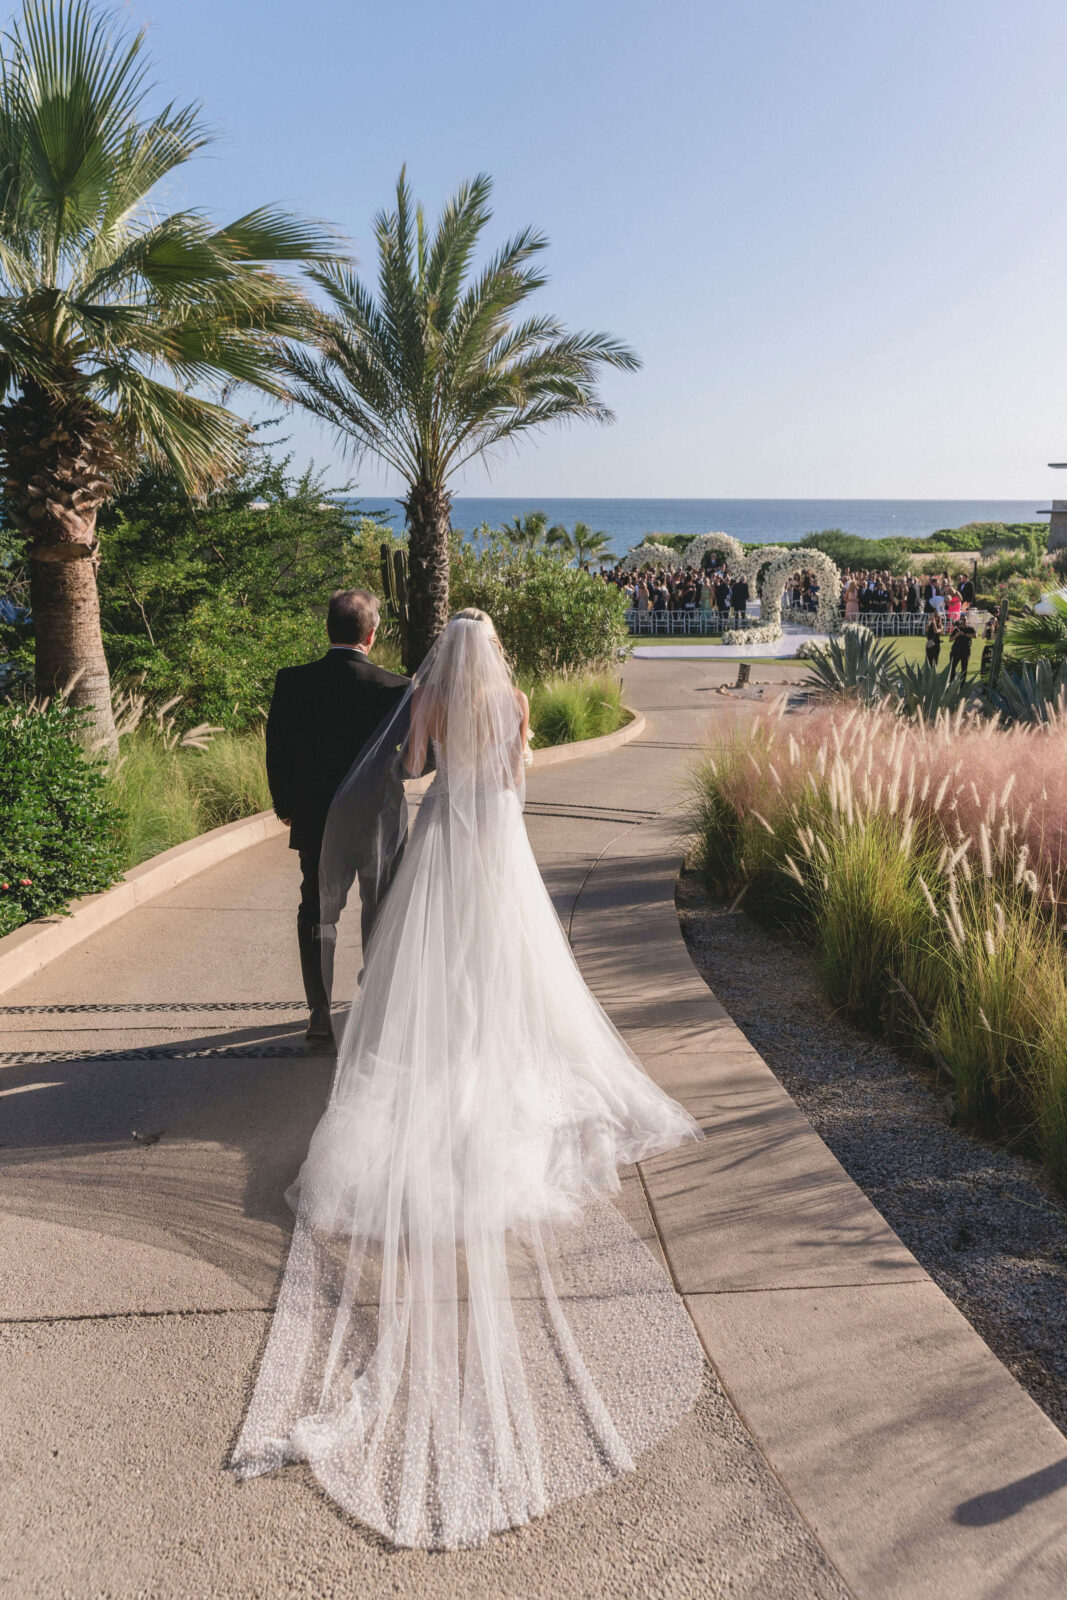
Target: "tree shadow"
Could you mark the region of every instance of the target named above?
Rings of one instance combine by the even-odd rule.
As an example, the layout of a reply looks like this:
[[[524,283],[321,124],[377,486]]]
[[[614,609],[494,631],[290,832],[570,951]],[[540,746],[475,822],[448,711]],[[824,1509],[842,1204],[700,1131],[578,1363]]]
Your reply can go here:
[[[971,1527],[987,1526],[1004,1521],[1029,1506],[1067,1487],[1067,1456],[1048,1467],[961,1503],[954,1512],[953,1520],[960,1525]]]
[[[295,1177],[328,1095],[336,1058],[305,1046],[302,1019],[193,1035],[142,1048],[89,1049],[73,1060],[52,1058],[4,1068],[4,1115],[0,1138],[3,1160],[0,1202],[9,1214],[137,1241],[203,1260],[221,1269],[258,1298],[272,1296],[293,1220],[283,1194]]]

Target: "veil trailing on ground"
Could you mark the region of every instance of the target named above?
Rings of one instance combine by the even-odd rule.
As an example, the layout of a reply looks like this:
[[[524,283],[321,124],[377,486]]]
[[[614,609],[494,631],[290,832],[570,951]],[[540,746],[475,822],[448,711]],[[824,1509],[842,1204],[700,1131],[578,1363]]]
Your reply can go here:
[[[450,623],[403,703],[345,780],[330,812],[323,852],[323,917],[339,907],[355,867],[388,888],[366,957],[362,993],[348,1016],[329,1102],[293,1191],[298,1220],[272,1331],[233,1464],[246,1477],[302,1459],[339,1504],[399,1545],[467,1546],[619,1476],[693,1404],[704,1362],[692,1326],[661,1265],[637,1238],[614,1204],[620,1167],[700,1135],[692,1119],[649,1080],[585,986],[533,860],[522,819],[524,776],[520,704],[491,624],[463,615]],[[437,769],[407,838],[402,777],[421,775],[431,759]]]

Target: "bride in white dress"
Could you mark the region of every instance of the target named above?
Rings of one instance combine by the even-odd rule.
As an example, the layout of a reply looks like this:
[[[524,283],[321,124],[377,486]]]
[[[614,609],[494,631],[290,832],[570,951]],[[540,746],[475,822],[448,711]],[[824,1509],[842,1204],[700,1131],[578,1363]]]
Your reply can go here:
[[[245,1478],[302,1460],[337,1503],[399,1546],[469,1547],[621,1475],[691,1407],[700,1384],[704,1359],[692,1325],[661,1266],[626,1223],[610,1197],[620,1190],[619,1168],[702,1135],[690,1116],[649,1079],[584,984],[529,847],[522,815],[528,714],[487,615],[469,610],[454,617],[415,679],[407,701],[349,775],[332,806],[323,853],[323,906],[336,899],[345,853],[368,852],[365,818],[374,810],[379,873],[393,878],[367,953],[361,993],[349,1013],[329,1102],[292,1192],[298,1218],[274,1322],[233,1464]],[[405,848],[397,821],[399,776],[422,773],[431,740],[437,769]]]

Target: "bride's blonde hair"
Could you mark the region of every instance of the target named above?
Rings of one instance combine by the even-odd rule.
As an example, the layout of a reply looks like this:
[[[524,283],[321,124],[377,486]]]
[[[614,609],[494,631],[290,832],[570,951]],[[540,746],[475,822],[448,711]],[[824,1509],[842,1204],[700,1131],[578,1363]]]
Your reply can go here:
[[[510,669],[510,663],[491,617],[487,612],[475,607],[467,607],[456,612],[450,620],[455,621],[468,621],[481,623],[486,627],[498,652]]]

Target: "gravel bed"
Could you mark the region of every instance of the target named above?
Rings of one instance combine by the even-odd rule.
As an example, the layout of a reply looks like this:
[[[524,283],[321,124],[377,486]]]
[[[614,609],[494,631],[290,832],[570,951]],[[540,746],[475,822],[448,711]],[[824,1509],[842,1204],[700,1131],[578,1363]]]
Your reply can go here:
[[[696,874],[685,873],[679,883],[677,902],[683,934],[698,970],[835,1155],[928,1272],[1052,1420],[1067,1433],[1067,1210],[1032,1160],[985,1142],[951,1123],[951,1101],[926,1074],[888,1044],[871,1038],[837,1015],[821,991],[810,955],[800,943],[772,933],[746,914],[710,900]]]

